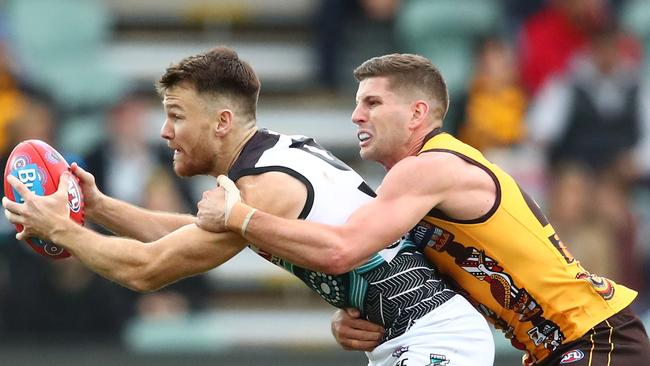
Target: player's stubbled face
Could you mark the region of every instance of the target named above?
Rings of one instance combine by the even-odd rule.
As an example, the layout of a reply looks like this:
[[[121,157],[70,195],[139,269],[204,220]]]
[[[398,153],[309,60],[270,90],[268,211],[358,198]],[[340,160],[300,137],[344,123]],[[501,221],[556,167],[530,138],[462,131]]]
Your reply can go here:
[[[412,115],[409,101],[390,90],[390,80],[386,77],[371,77],[360,81],[356,98],[357,104],[352,114],[352,121],[358,126],[357,133],[361,157],[366,160],[376,161],[388,168],[392,167],[400,158],[399,154],[407,142],[410,135],[407,124]]]
[[[211,119],[203,99],[197,94],[193,88],[178,86],[166,91],[163,102],[166,118],[161,130],[161,137],[167,140],[168,146],[174,150],[173,164],[175,173],[180,176],[189,176],[207,174],[211,174],[216,162],[216,154],[210,149],[211,129]]]

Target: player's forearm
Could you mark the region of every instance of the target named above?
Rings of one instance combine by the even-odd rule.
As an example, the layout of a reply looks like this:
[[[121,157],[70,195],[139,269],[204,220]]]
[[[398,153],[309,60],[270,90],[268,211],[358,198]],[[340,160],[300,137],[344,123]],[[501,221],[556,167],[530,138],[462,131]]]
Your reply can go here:
[[[86,266],[93,271],[106,278],[129,288],[139,291],[147,291],[152,286],[144,284],[144,280],[148,271],[146,267],[150,261],[150,256],[145,249],[145,244],[132,239],[105,236],[92,231],[66,219],[54,229],[50,235],[50,240],[68,250]]]
[[[88,213],[88,219],[104,227],[114,233],[118,235],[136,239],[145,242],[156,240],[169,233],[183,226],[194,223],[195,217],[191,215],[153,211],[144,209],[128,203],[107,196],[106,195],[96,209]]]
[[[368,255],[360,251],[354,250],[353,237],[346,235],[343,229],[317,223],[304,221],[283,219],[257,210],[250,220],[246,229],[245,237],[261,249],[298,265],[309,269],[332,274],[344,273],[364,262]]]

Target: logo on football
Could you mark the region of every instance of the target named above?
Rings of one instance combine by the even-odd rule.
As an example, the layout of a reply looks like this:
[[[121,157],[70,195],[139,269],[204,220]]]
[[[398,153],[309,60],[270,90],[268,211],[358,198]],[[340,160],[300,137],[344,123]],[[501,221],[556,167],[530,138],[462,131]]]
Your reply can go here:
[[[31,191],[38,195],[44,195],[44,175],[36,164],[30,164],[22,168],[12,171],[12,175],[13,175]],[[23,202],[23,198],[14,190],[14,196],[19,202]]]
[[[12,163],[11,165],[13,169],[19,169],[23,168],[29,164],[31,163],[28,156],[20,155],[19,155],[10,160]]]
[[[72,211],[76,213],[80,211],[81,207],[82,197],[81,190],[75,178],[71,178],[73,179],[69,179],[68,188],[68,198],[69,206]]]
[[[57,152],[53,151],[47,151],[45,154],[46,159],[51,163],[53,164],[57,164],[61,162],[63,160],[62,158]]]
[[[57,246],[54,244],[47,242],[43,242],[43,248],[46,253],[51,256],[56,256],[60,255],[64,253],[64,248]]]
[[[70,174],[71,178],[68,184],[68,203],[70,210],[70,218],[83,226],[84,220],[84,208],[83,193],[78,182],[78,178],[69,172],[69,165],[62,156],[54,148],[42,141],[36,140],[27,140],[17,145],[8,158],[4,174],[4,181],[5,195],[10,199],[16,202],[23,202],[23,199],[6,180],[9,175],[13,175],[33,193],[40,196],[49,195],[56,192],[62,174]],[[70,253],[63,248],[59,246],[36,237],[30,237],[25,240],[33,250],[42,255],[50,258],[57,259],[69,257]],[[22,226],[17,224],[15,229],[19,232],[23,230]]]

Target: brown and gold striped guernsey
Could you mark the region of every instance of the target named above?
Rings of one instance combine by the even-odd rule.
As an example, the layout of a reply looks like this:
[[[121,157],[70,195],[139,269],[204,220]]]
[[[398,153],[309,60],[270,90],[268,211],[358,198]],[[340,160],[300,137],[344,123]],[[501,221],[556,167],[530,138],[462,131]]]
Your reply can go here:
[[[636,292],[605,278],[589,273],[571,255],[533,200],[524,193],[513,179],[497,166],[485,159],[480,152],[446,133],[437,133],[426,141],[419,154],[436,151],[451,153],[484,170],[494,180],[497,190],[496,200],[490,212],[475,220],[455,220],[434,208],[410,233],[410,239],[424,249],[425,255],[444,274],[452,278],[477,309],[506,334],[516,348],[529,351],[536,360],[541,360],[560,345],[580,337],[593,327],[629,305],[636,296]]]

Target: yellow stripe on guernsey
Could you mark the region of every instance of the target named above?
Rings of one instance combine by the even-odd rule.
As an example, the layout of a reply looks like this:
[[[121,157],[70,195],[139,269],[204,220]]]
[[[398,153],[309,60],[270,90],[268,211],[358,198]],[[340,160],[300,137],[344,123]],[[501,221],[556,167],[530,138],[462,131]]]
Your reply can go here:
[[[636,292],[609,280],[587,272],[571,255],[548,222],[535,202],[524,193],[510,176],[484,158],[479,151],[445,133],[440,133],[429,139],[419,153],[441,151],[454,154],[486,171],[497,184],[497,199],[491,211],[482,218],[468,221],[453,220],[434,208],[411,233],[412,241],[425,246],[424,253],[440,270],[454,280],[477,309],[509,337],[516,348],[529,351],[536,360],[541,360],[561,344],[574,340],[584,334],[591,328],[626,307],[636,297]]]

